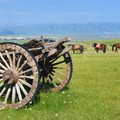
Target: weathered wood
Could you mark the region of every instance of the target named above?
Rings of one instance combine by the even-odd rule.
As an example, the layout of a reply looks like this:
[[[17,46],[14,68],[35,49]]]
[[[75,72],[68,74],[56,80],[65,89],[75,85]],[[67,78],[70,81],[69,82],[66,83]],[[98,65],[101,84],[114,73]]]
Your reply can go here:
[[[35,39],[23,44],[24,45],[19,45],[14,43],[10,43],[0,44],[0,83],[1,81],[0,88],[0,99],[1,106],[0,104],[0,109],[5,106],[9,107],[7,108],[12,108],[17,109],[24,106],[32,100],[37,91],[38,86],[40,81],[39,77],[42,79],[42,83],[47,82],[48,82],[49,86],[49,90],[55,91],[59,91],[65,87],[69,82],[71,78],[72,74],[72,62],[70,56],[68,52],[71,48],[70,46],[66,47],[62,44],[64,43],[68,41],[69,41],[67,37],[65,38],[60,40],[56,42],[51,44],[47,43],[44,42],[44,39],[39,41]],[[41,73],[41,76],[38,75]],[[38,63],[35,62],[37,61]]]

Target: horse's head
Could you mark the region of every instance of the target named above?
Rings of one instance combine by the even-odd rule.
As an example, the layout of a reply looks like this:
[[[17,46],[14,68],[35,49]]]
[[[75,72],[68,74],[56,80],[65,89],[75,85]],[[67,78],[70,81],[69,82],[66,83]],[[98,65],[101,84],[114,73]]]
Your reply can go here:
[[[96,47],[97,43],[93,43],[92,46],[92,47]]]

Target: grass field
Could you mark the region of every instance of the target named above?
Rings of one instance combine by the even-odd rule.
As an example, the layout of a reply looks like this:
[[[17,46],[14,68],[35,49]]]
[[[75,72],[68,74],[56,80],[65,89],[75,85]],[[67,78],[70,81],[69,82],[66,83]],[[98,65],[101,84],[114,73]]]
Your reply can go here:
[[[38,94],[36,98],[33,102],[33,104],[32,104],[27,107],[17,110],[9,110],[7,109],[0,111],[0,119],[3,120],[57,120],[120,120],[120,66],[120,54],[112,53],[106,53],[104,54],[101,52],[97,54],[91,46],[90,47],[88,42],[86,43],[82,43],[88,47],[87,51],[86,51],[82,54],[73,54],[70,51],[73,62],[73,75],[71,81],[68,86],[67,88],[60,92],[56,93],[42,93]],[[94,51],[94,53],[90,54],[88,52],[90,51]],[[112,42],[108,44],[110,45]],[[111,51],[111,49],[108,50]]]

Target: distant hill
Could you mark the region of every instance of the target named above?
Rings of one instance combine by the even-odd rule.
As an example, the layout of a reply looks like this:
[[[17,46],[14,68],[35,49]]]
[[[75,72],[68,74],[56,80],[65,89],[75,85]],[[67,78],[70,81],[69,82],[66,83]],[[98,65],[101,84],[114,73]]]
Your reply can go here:
[[[120,37],[120,23],[97,23],[95,24],[91,23],[87,23],[85,24],[41,24],[29,25],[19,26],[9,27],[5,27],[0,29],[0,35],[18,35],[27,36],[32,35],[30,36],[44,35],[48,35],[55,36],[59,35],[64,36],[83,36],[81,37],[89,36],[100,37],[98,36],[104,37],[104,36],[108,38],[109,37]]]

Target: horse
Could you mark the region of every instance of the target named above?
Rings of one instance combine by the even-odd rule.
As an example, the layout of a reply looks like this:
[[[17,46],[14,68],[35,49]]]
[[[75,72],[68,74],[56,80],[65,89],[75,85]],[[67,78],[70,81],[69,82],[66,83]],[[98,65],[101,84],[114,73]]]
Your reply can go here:
[[[73,53],[75,53],[75,50],[79,50],[81,54],[82,52],[83,54],[84,48],[82,45],[76,44],[70,44],[67,46],[72,46]]]
[[[117,49],[120,48],[120,43],[116,43],[112,45],[112,51],[116,50],[114,51],[118,53]],[[114,50],[114,48],[115,48],[115,49]]]
[[[99,50],[102,50],[104,54],[106,51],[106,45],[104,44],[100,44],[99,42],[99,47],[97,47],[98,43],[93,43],[92,48],[93,46],[98,54]]]

